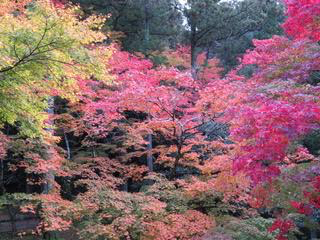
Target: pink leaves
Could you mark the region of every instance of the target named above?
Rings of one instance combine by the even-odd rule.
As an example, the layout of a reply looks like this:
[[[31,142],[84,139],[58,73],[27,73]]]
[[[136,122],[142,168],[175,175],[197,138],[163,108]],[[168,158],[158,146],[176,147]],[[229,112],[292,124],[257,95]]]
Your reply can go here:
[[[250,50],[244,55],[242,63],[245,64],[256,64],[260,66],[267,66],[272,63],[273,63],[274,59],[274,54],[279,53],[277,52],[282,51],[289,47],[290,43],[290,40],[284,37],[278,36],[274,36],[270,39],[262,40],[253,39],[253,43],[255,47],[254,50]]]
[[[66,3],[66,0],[51,0],[51,1],[54,6],[54,7],[59,9],[60,8],[64,8]]]
[[[109,86],[94,80],[88,80],[78,79],[79,86],[82,90],[80,98],[82,102],[80,105],[80,111],[84,113],[81,120],[87,128],[85,132],[94,137],[104,136],[108,130],[109,126],[113,121],[121,118],[123,112],[127,110],[146,113],[149,117],[147,124],[151,127],[152,131],[165,130],[168,124],[177,128],[186,129],[192,128],[199,123],[200,115],[194,107],[194,103],[197,99],[198,83],[193,80],[190,75],[185,72],[181,72],[174,68],[160,67],[156,69],[152,69],[152,63],[148,60],[142,59],[128,53],[117,50],[107,65],[115,78],[115,83]],[[151,126],[151,125],[158,126],[157,129]]]
[[[280,174],[281,163],[295,163],[313,160],[313,156],[304,148],[298,148],[295,154],[287,155],[288,148],[293,141],[315,129],[320,128],[320,100],[319,87],[315,86],[318,82],[313,82],[312,74],[320,70],[319,53],[319,46],[312,42],[320,40],[320,25],[318,19],[320,12],[320,0],[287,0],[288,10],[288,18],[284,26],[286,32],[295,39],[289,39],[285,37],[275,36],[270,39],[254,41],[255,49],[248,51],[243,58],[243,65],[252,64],[257,67],[253,76],[247,79],[239,79],[244,86],[240,88],[246,93],[236,106],[227,107],[225,113],[231,121],[231,136],[238,146],[234,162],[234,167],[236,171],[242,170],[250,176],[254,183],[268,183],[268,189],[262,190],[256,187],[258,201],[252,203],[257,207],[266,206],[271,203],[270,199],[279,191],[273,188],[271,180]],[[313,208],[320,207],[319,181],[315,179],[313,185],[317,187],[305,193],[303,200],[290,201],[290,206],[296,211],[302,214],[309,215],[313,212]],[[272,231],[279,230],[277,239],[282,240],[287,239],[287,233],[294,227],[294,223],[289,220],[277,219],[269,230]]]
[[[307,162],[315,160],[315,157],[311,154],[309,153],[308,149],[305,148],[300,146],[296,149],[295,153],[287,155],[284,160],[285,162],[289,164],[296,163],[298,164],[299,163]]]
[[[239,141],[241,151],[239,152],[235,162],[235,168],[239,170],[247,170],[253,169],[252,174],[256,179],[258,176],[256,167],[259,168],[265,166],[269,169],[266,173],[273,175],[280,172],[275,169],[272,170],[270,165],[278,163],[284,160],[289,142],[313,129],[315,123],[320,119],[318,104],[304,104],[302,103],[292,104],[286,101],[276,101],[266,98],[263,102],[257,101],[255,106],[250,107],[245,105],[237,108],[238,113],[235,114],[234,124],[231,129],[231,134],[234,140]]]
[[[307,38],[311,39],[315,41],[320,41],[320,25],[318,17],[320,14],[320,0],[286,0],[287,8],[287,12],[288,18],[283,26],[289,36],[300,39],[303,38]]]
[[[56,194],[42,194],[34,197],[41,201],[41,206],[39,215],[42,217],[42,220],[38,226],[38,232],[40,233],[44,231],[64,231],[69,229],[72,223],[71,218],[72,214],[76,214],[77,210],[78,210],[72,202],[62,199],[60,195]]]
[[[150,70],[153,66],[152,62],[148,60],[135,56],[134,55],[124,51],[120,51],[120,49],[116,47],[116,48],[112,56],[112,57],[107,64],[112,74],[117,74],[119,78],[119,76],[125,74],[123,75],[128,75],[127,71],[131,73],[134,72],[136,73],[143,72]]]
[[[231,134],[233,139],[240,144],[235,163],[235,169],[247,171],[257,181],[265,180],[280,173],[277,164],[283,161],[290,142],[318,127],[320,122],[319,91],[318,87],[305,84],[311,81],[311,74],[320,69],[319,54],[319,47],[306,39],[290,40],[284,37],[276,36],[266,40],[254,40],[255,49],[247,52],[243,59],[242,64],[253,64],[257,66],[257,71],[250,79],[238,79],[243,86],[236,92],[243,93],[237,104],[226,105],[225,112],[226,119],[231,119]],[[231,80],[227,85],[226,89],[234,87]],[[232,79],[237,79],[233,74],[228,77]]]
[[[26,162],[22,162],[19,166],[22,167],[26,167],[27,172],[33,173],[42,174],[46,173],[50,171],[56,171],[59,175],[60,171],[63,173],[60,168],[61,168],[62,162],[64,158],[59,154],[55,148],[51,147],[50,147],[46,150],[48,151],[46,159],[37,153],[30,152],[26,152],[25,155]]]
[[[11,13],[14,11],[18,10],[22,12],[23,13],[27,4],[31,2],[31,0],[21,0],[17,1],[7,0],[2,0],[0,3],[0,16]]]
[[[270,82],[276,80],[292,80],[296,82],[305,82],[309,80],[309,76],[311,72],[320,69],[319,54],[319,47],[311,42],[307,39],[291,40],[285,37],[274,36],[270,39],[264,40],[254,40],[255,49],[248,51],[246,55],[243,58],[243,64],[254,64],[258,66],[258,71],[254,78],[257,82]]]

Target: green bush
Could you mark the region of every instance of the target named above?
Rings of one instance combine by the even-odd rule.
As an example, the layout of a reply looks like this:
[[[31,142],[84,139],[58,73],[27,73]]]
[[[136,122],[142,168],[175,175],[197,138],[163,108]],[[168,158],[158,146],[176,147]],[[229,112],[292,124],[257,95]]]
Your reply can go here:
[[[265,219],[260,217],[258,218],[254,218],[240,221],[236,220],[231,221],[222,227],[219,227],[217,230],[218,232],[225,233],[232,237],[235,240],[275,240],[275,233],[272,234],[267,231],[268,227],[272,225],[273,220],[269,219]]]

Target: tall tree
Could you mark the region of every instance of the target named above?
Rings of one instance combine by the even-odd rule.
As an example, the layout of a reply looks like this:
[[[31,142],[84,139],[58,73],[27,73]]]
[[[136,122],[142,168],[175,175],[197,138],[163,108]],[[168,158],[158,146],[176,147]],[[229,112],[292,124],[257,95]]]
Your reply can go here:
[[[149,50],[157,50],[162,47],[171,45],[176,43],[179,34],[182,27],[182,16],[180,10],[180,3],[176,0],[162,0],[158,1],[154,0],[124,0],[120,1],[108,0],[71,0],[75,3],[79,3],[82,8],[87,14],[98,13],[111,16],[107,22],[107,26],[111,31],[122,33],[121,42],[125,50],[134,51],[146,52]]]
[[[253,8],[248,14],[248,18],[256,19],[256,21],[259,21],[259,17],[263,21],[260,25],[256,25],[257,28],[241,36],[232,36],[226,39],[225,39],[211,43],[212,44],[207,47],[206,51],[209,51],[209,56],[219,58],[221,62],[225,69],[225,73],[229,71],[237,65],[239,64],[239,60],[247,50],[253,48],[252,39],[266,39],[270,38],[274,35],[283,35],[283,31],[281,25],[284,21],[285,17],[284,12],[284,5],[282,1],[274,0],[271,1],[260,1],[260,9],[258,6]]]

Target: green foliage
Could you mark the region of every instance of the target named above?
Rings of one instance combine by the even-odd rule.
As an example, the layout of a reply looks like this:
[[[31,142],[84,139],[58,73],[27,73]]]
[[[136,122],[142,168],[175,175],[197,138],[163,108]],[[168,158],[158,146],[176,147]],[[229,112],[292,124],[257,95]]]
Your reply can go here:
[[[188,209],[190,209],[190,206],[188,206],[188,201],[186,197],[184,195],[182,190],[177,187],[174,183],[175,182],[170,181],[163,176],[161,175],[157,175],[153,174],[155,175],[150,175],[145,178],[147,180],[152,181],[152,184],[148,186],[148,185],[144,186],[141,190],[145,195],[154,197],[159,200],[167,204],[165,210],[171,213],[180,213],[184,212]]]
[[[18,207],[28,203],[38,203],[39,201],[34,199],[33,195],[22,193],[15,193],[13,194],[5,194],[0,196],[0,208],[3,208],[7,206]]]
[[[275,34],[281,34],[282,32],[280,25],[284,19],[284,8],[282,3],[277,0],[268,1],[262,0],[226,1],[217,0],[213,1],[195,0],[188,2],[187,6],[184,10],[184,14],[188,21],[189,27],[185,33],[186,42],[190,43],[198,52],[206,50],[209,57],[218,57],[227,72],[236,66],[239,62],[239,57],[246,52],[246,50],[253,47],[251,42],[253,38],[261,39],[265,39],[270,37]]]
[[[152,54],[147,57],[152,61],[155,66],[159,66],[168,64],[167,63],[167,60],[165,56],[158,55],[154,55]]]
[[[255,39],[266,39],[270,38],[274,35],[282,35],[283,33],[281,26],[285,18],[284,13],[284,7],[282,2],[277,0],[268,1],[260,0],[245,0],[239,7],[241,11],[247,11],[247,17],[240,20],[238,25],[232,25],[236,30],[241,29],[242,25],[246,25],[249,21],[252,25],[247,29],[252,28],[241,36],[237,37],[233,37],[226,39],[221,40],[218,44],[214,44],[211,46],[211,50],[221,61],[227,72],[239,64],[239,57],[245,53],[247,49],[253,49],[252,40]],[[246,10],[246,3],[250,4],[247,10]]]
[[[320,155],[320,130],[316,130],[318,131],[314,131],[306,136],[305,137],[302,141],[303,145],[307,147],[310,153],[314,155]]]
[[[229,208],[228,204],[224,203],[223,200],[223,194],[222,194],[218,192],[211,191],[213,192],[205,192],[199,195],[193,196],[194,197],[189,197],[188,202],[188,206],[192,209],[200,210],[210,215],[214,216],[227,215],[229,211],[228,207]]]
[[[260,217],[258,218],[254,218],[242,221],[236,220],[231,221],[224,226],[223,228],[219,227],[217,230],[218,232],[225,233],[231,236],[235,240],[275,240],[276,238],[275,239],[276,234],[274,232],[273,234],[269,233],[267,229],[272,225],[273,220],[271,219],[265,219]]]
[[[95,61],[89,50],[85,48],[85,44],[103,39],[102,35],[94,33],[90,28],[98,24],[100,20],[90,21],[86,23],[76,22],[76,18],[71,15],[72,11],[58,14],[51,8],[49,4],[34,2],[25,12],[25,14],[18,17],[8,14],[0,17],[0,112],[0,127],[4,124],[16,125],[19,129],[21,135],[32,137],[40,136],[43,132],[45,126],[44,121],[48,117],[44,113],[47,107],[47,102],[50,95],[55,95],[63,89],[64,91],[60,92],[61,96],[72,98],[73,94],[72,84],[75,71],[79,74],[96,73],[102,73],[101,68]],[[82,37],[85,33],[89,37]]]
[[[40,240],[43,238],[39,236],[39,237],[32,235],[26,236],[20,237],[22,236],[14,236],[10,233],[11,234],[2,233],[1,236],[1,240]],[[58,240],[62,240],[64,239],[60,239]]]
[[[94,190],[78,199],[80,204],[83,205],[83,209],[80,220],[76,225],[79,230],[82,239],[120,239],[130,235],[134,239],[138,239],[144,228],[144,222],[152,220],[161,219],[163,211],[164,204],[152,197],[145,196],[141,194],[134,194],[105,189],[98,192],[95,192]],[[93,210],[89,207],[94,205],[98,205]]]
[[[111,16],[106,23],[105,29],[122,33],[120,38],[123,48],[128,51],[133,52],[137,51],[146,53],[146,52],[160,49],[167,46],[174,45],[179,41],[179,36],[183,28],[183,22],[181,14],[179,10],[180,4],[178,0],[137,0],[133,1],[93,0],[70,0],[74,3],[78,3],[83,8],[84,12],[88,14],[97,13]]]

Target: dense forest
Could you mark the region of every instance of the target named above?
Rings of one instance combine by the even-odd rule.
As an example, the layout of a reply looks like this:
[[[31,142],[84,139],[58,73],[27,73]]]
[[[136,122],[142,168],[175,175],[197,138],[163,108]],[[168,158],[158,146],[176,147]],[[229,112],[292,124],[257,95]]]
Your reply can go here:
[[[0,0],[0,240],[7,240],[296,240],[317,240],[320,236],[320,0],[77,0]]]

